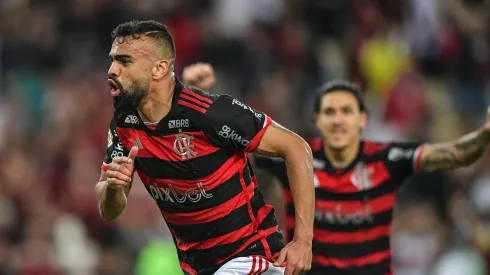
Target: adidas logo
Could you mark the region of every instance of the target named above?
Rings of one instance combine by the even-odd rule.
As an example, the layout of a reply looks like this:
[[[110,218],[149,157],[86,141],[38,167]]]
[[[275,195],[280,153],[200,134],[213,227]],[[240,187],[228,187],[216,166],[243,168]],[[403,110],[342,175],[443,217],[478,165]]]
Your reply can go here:
[[[137,139],[133,142],[133,146],[135,146],[139,148],[139,149],[143,149],[143,146],[140,139],[139,138],[135,138]]]
[[[128,115],[125,119],[125,123],[132,124],[138,124],[138,118],[136,116],[132,115]]]

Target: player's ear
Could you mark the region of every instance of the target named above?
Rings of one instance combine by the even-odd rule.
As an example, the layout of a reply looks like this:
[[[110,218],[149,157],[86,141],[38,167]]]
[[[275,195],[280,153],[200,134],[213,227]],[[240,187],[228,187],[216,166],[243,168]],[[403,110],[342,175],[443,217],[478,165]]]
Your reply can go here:
[[[169,71],[170,67],[170,63],[169,60],[157,60],[154,65],[152,69],[152,74],[154,79],[160,79],[164,77]]]
[[[314,113],[312,117],[312,119],[314,123],[314,124],[318,126],[319,115],[315,113]]]
[[[360,128],[363,129],[366,127],[368,116],[367,118],[367,113],[363,111],[360,114]]]

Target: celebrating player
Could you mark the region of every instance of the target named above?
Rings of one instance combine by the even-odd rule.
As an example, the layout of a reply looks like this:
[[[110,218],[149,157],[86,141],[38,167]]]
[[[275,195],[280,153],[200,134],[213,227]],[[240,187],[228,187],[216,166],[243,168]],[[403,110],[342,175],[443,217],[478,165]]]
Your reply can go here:
[[[363,95],[359,88],[351,83],[340,81],[333,81],[322,87],[314,105],[316,124],[324,137],[309,140],[314,155],[315,215],[312,270],[307,274],[320,274],[337,275],[344,274],[361,275],[365,274],[376,275],[392,274],[390,241],[389,237],[396,191],[402,182],[413,173],[455,168],[472,164],[482,156],[490,141],[490,111],[487,115],[487,122],[483,127],[455,141],[435,144],[405,143],[377,143],[361,139],[361,131],[366,126],[367,116]],[[295,203],[288,182],[286,165],[281,159],[258,156],[253,154],[254,166],[268,170],[277,176],[283,184],[284,193],[287,204],[287,222],[288,234],[292,234],[296,226],[295,217]],[[208,79],[214,77],[202,66],[188,67],[183,81],[192,81],[203,89],[209,88],[213,82]]]
[[[312,158],[311,149],[302,138],[280,126],[265,114],[254,109],[227,95],[216,96],[184,85],[173,74],[175,55],[174,42],[167,28],[163,25],[154,21],[132,21],[118,26],[112,33],[113,44],[109,56],[112,63],[108,72],[110,85],[115,109],[110,125],[106,158],[103,163],[101,177],[96,186],[96,193],[101,215],[107,220],[113,220],[123,212],[131,188],[133,172],[137,173],[160,209],[176,244],[181,267],[185,274],[289,274],[301,274],[310,269],[313,228],[314,196]],[[286,245],[271,206],[265,203],[245,154],[251,152],[284,158],[289,169],[289,179],[294,200],[298,206],[296,210],[296,229],[291,242]]]

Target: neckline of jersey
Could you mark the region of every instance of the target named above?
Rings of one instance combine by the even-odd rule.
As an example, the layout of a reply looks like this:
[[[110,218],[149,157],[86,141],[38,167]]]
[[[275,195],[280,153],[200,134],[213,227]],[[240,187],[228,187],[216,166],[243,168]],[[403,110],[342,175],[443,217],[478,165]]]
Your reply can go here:
[[[149,123],[144,122],[137,111],[136,110],[136,114],[141,123],[140,124],[144,131],[151,132],[155,132],[159,130],[162,126],[163,125],[167,125],[169,118],[173,116],[177,113],[178,107],[178,103],[177,103],[179,96],[181,92],[184,87],[184,85],[175,75],[175,81],[174,94],[173,92],[171,107],[169,111],[161,120],[157,122]],[[154,129],[149,128],[148,126],[154,126]]]

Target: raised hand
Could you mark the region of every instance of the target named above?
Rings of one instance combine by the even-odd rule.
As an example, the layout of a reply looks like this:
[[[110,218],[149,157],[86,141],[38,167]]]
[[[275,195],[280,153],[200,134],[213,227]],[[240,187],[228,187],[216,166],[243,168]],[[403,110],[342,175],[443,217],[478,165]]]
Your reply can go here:
[[[107,171],[107,178],[108,188],[115,189],[127,187],[131,183],[134,170],[134,160],[138,153],[139,147],[133,146],[130,151],[128,157],[117,157],[113,158],[111,163],[107,165],[108,170]]]
[[[190,86],[194,86],[204,90],[210,89],[216,82],[215,75],[213,68],[210,64],[206,63],[197,63],[192,65],[191,65],[184,68],[182,76],[183,80],[183,83]]]

